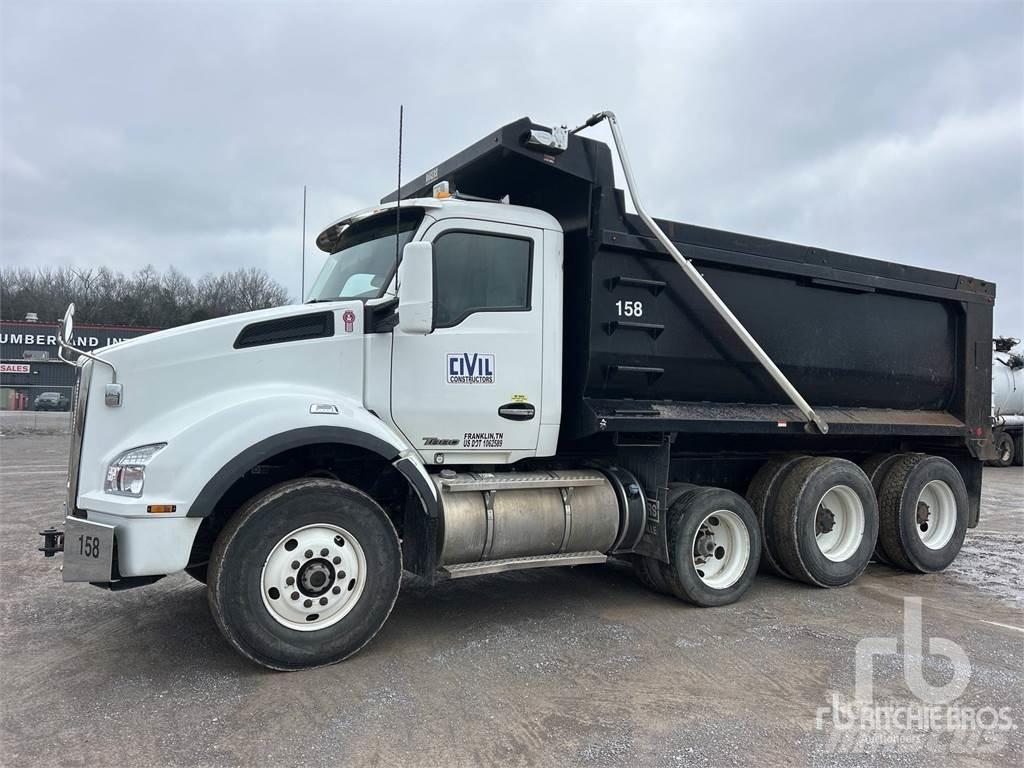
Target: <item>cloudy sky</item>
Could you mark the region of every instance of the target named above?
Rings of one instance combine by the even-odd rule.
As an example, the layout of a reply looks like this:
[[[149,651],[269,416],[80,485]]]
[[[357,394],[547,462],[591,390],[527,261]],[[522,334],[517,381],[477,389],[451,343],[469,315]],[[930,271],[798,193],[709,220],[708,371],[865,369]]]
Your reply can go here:
[[[313,243],[318,227],[353,209],[369,206],[394,187],[398,104],[406,109],[405,178],[421,172],[505,122],[527,114],[538,122],[576,124],[597,109],[614,109],[621,119],[646,204],[659,216],[968,274],[999,282],[996,331],[1024,337],[1024,2],[575,3],[386,3],[114,3],[3,2],[0,7],[0,238],[4,264],[110,266],[124,270],[173,264],[193,275],[245,265],[263,266],[298,296],[302,185],[309,185],[308,284],[321,261]]]

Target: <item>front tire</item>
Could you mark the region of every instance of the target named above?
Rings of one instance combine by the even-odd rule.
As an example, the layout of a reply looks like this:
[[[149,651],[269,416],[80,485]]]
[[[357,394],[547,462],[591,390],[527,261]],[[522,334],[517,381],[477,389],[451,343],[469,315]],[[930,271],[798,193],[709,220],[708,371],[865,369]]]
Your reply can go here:
[[[282,483],[251,499],[232,519],[219,536],[209,561],[208,590],[210,609],[221,633],[238,652],[260,665],[276,670],[296,670],[336,663],[355,653],[375,635],[390,614],[401,584],[401,554],[396,530],[379,505],[363,492],[333,479],[311,478]]]

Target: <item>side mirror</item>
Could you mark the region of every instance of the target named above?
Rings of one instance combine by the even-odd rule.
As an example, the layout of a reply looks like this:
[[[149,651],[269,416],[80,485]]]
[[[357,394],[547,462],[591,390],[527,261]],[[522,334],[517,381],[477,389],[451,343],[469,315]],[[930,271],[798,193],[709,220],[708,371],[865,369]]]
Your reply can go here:
[[[398,272],[399,294],[399,329],[405,333],[414,334],[429,334],[433,329],[433,267],[432,244],[428,242],[412,242],[405,245]]]
[[[73,337],[73,318],[75,310],[75,306],[72,301],[67,308],[61,324],[61,335],[66,343],[70,344]]]

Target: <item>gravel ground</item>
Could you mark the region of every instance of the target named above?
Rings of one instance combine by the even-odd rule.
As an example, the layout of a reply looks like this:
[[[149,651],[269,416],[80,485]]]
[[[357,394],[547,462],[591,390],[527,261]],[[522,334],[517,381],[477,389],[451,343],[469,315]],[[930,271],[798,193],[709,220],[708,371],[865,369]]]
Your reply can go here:
[[[70,423],[70,412],[42,411],[0,411],[0,436],[31,435],[61,435],[69,433]]]
[[[391,618],[374,641],[350,661],[324,670],[287,674],[264,672],[234,654],[221,639],[208,613],[204,588],[183,574],[121,594],[59,581],[59,558],[43,560],[36,531],[58,521],[66,461],[66,436],[22,433],[33,427],[3,419],[0,443],[0,762],[4,766],[492,765],[708,766],[756,763],[763,765],[1021,765],[1024,760],[1024,591],[1020,580],[1024,551],[1024,476],[1019,469],[986,469],[982,518],[953,568],[940,575],[916,576],[875,564],[850,588],[825,591],[762,575],[741,604],[705,611],[645,591],[626,569],[614,565],[529,571],[450,582],[431,589],[408,577]],[[969,683],[955,705],[977,711],[1005,707],[1017,730],[974,729],[951,733],[901,732],[845,731],[832,727],[831,696],[854,696],[854,647],[863,637],[903,637],[903,600],[908,595],[922,598],[926,654],[929,638],[947,638],[962,646],[970,665]],[[921,706],[905,680],[903,655],[876,657],[874,677],[875,703]],[[942,656],[919,658],[925,679],[937,687],[951,679],[952,665]]]

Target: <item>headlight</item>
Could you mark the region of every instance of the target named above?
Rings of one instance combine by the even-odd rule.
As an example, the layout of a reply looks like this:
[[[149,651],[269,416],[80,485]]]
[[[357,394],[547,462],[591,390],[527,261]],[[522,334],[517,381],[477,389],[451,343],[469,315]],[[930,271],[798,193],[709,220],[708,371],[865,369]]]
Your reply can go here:
[[[136,497],[140,497],[143,491],[145,475],[145,468],[151,459],[165,447],[167,443],[160,443],[136,447],[121,454],[108,466],[104,487],[105,492],[113,494]]]

